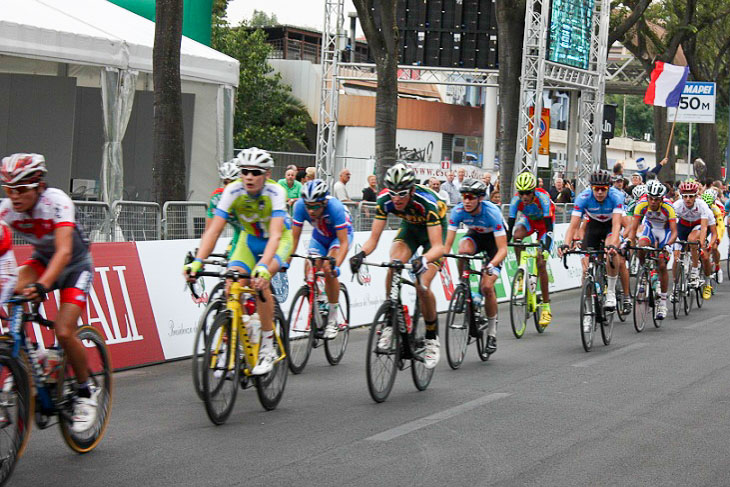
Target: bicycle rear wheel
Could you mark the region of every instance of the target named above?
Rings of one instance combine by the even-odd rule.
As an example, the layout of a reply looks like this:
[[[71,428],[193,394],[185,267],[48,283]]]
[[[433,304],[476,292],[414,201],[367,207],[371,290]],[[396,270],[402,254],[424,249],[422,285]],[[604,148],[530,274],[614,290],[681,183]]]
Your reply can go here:
[[[240,345],[237,338],[236,348],[230,346],[233,340],[233,323],[229,312],[224,312],[217,315],[209,333],[203,357],[203,365],[205,369],[203,376],[203,399],[207,415],[213,423],[217,425],[223,424],[227,419],[232,411],[237,395],[241,360]]]
[[[314,321],[313,312],[320,312],[313,308],[309,298],[309,287],[305,285],[298,290],[293,299],[289,313],[289,336],[287,353],[289,357],[289,368],[293,374],[298,374],[303,371],[310,356],[313,344],[313,333]]]
[[[463,284],[459,284],[455,290],[449,303],[446,317],[445,336],[447,361],[452,369],[458,369],[462,364],[466,354],[469,337],[469,324],[471,317],[468,307],[467,297],[468,287]]]
[[[674,280],[671,297],[672,305],[673,316],[675,320],[679,318],[680,312],[682,305],[682,291],[684,276],[684,271],[683,267],[679,264]]]
[[[340,288],[338,312],[337,320],[338,330],[337,336],[333,339],[329,340],[325,340],[325,355],[330,365],[336,365],[340,362],[346,351],[349,340],[350,306],[349,294],[344,283],[340,283]]]
[[[113,396],[113,387],[112,368],[108,351],[103,336],[95,329],[87,324],[77,329],[76,334],[84,345],[92,393],[96,397],[97,405],[97,415],[96,422],[89,428],[82,432],[75,432],[71,429],[73,424],[72,417],[73,400],[76,395],[77,381],[67,356],[59,372],[56,403],[60,411],[59,418],[59,425],[64,440],[71,449],[78,453],[86,453],[94,449],[103,437],[111,415]]]
[[[601,334],[604,345],[609,345],[611,341],[614,324],[615,316],[617,313],[616,309],[607,311],[603,305],[603,319],[600,324],[601,326]],[[603,299],[605,300],[605,296]]]
[[[30,377],[26,369],[19,360],[12,357],[9,350],[3,350],[0,354],[0,419],[2,423],[0,430],[0,473],[0,485],[4,485],[12,474],[18,460],[22,457],[30,436],[35,401],[31,396]],[[21,351],[19,357],[24,357]]]
[[[639,333],[644,330],[648,318],[648,314],[650,310],[649,293],[652,292],[650,288],[648,276],[643,267],[639,272],[634,292],[633,307],[633,318],[635,330]]]
[[[512,280],[510,302],[510,314],[512,330],[516,338],[521,338],[524,334],[526,328],[528,316],[527,297],[527,279],[523,268],[518,268]]]
[[[208,334],[216,315],[222,310],[226,309],[226,300],[219,297],[209,302],[199,320],[198,325],[194,339],[194,343],[192,355],[192,380],[195,391],[198,397],[202,400],[202,376],[205,368],[203,366],[203,355]],[[218,286],[215,287],[211,296],[213,296]]]
[[[701,309],[703,305],[703,299],[702,294],[704,286],[704,280],[701,279],[700,283],[695,289],[695,293],[696,301],[698,309]]]
[[[278,356],[282,358],[274,363],[273,368],[269,373],[262,376],[256,376],[256,388],[258,397],[261,404],[266,410],[272,410],[276,408],[281,399],[285,388],[288,375],[288,357],[285,352],[288,348],[289,339],[288,334],[289,329],[288,324],[278,303],[275,301],[275,313],[274,317],[275,337],[274,344]],[[281,344],[276,339],[276,335],[280,338]]]
[[[594,332],[596,328],[595,320],[596,316],[594,304],[594,285],[591,278],[586,277],[581,291],[580,312],[580,322],[581,340],[585,351],[590,352],[593,346]]]
[[[396,375],[400,358],[400,338],[395,317],[393,315],[392,304],[388,300],[380,306],[374,318],[369,332],[366,359],[366,374],[369,393],[374,401],[380,403],[386,400],[392,389]],[[388,348],[382,350],[377,346],[385,327],[391,327],[391,340]]]
[[[410,339],[412,340],[412,348],[421,359],[422,353],[425,347],[424,343],[426,338],[425,320],[421,316],[418,302],[416,302],[414,313],[412,319],[412,324],[413,328]],[[423,361],[416,358],[411,359],[411,371],[414,384],[419,391],[424,391],[431,382],[435,368],[430,369],[426,367]]]
[[[616,284],[616,314],[621,322],[625,322],[627,318],[628,313],[626,313],[624,306],[624,296],[630,296],[630,294],[624,291],[622,280],[619,274]]]

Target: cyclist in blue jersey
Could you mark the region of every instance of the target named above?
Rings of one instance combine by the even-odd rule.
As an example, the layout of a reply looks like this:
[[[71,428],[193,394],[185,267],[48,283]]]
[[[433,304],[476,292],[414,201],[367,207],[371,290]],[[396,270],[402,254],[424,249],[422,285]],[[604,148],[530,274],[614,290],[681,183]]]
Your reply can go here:
[[[293,226],[292,230],[293,244],[292,250],[296,251],[305,221],[311,223],[314,228],[310,242],[309,251],[310,255],[323,256],[330,256],[335,258],[335,266],[331,268],[329,260],[319,261],[317,269],[325,272],[325,289],[329,304],[328,322],[324,331],[324,339],[332,339],[337,336],[338,328],[337,318],[339,315],[338,310],[340,266],[346,257],[354,235],[351,216],[345,206],[337,199],[330,196],[327,183],[320,179],[315,179],[304,184],[301,190],[300,197],[295,203],[293,209]],[[287,262],[284,268],[289,268]]]
[[[460,224],[464,224],[468,230],[466,234],[459,242],[458,253],[472,255],[485,251],[491,260],[486,267],[482,269],[482,276],[480,284],[480,289],[484,299],[485,314],[488,321],[486,349],[487,353],[495,353],[497,346],[496,342],[497,322],[497,298],[494,287],[496,281],[500,274],[500,267],[507,254],[507,247],[506,226],[499,208],[491,202],[483,200],[486,194],[486,184],[481,181],[469,178],[463,181],[460,190],[462,201],[451,212],[449,220],[445,248],[451,249],[456,237],[456,233]],[[464,271],[465,262],[458,261],[459,275]]]
[[[624,213],[624,193],[610,186],[611,176],[608,171],[600,170],[591,174],[590,179],[591,187],[580,193],[576,198],[569,226],[566,232],[565,240],[566,244],[562,245],[558,251],[560,257],[569,248],[573,248],[577,242],[572,239],[579,228],[584,215],[588,218],[585,231],[585,235],[582,241],[582,247],[588,249],[598,249],[605,246],[611,265],[607,266],[607,292],[605,305],[606,309],[614,309],[616,305],[615,289],[619,268],[623,264],[623,260],[617,252]]]

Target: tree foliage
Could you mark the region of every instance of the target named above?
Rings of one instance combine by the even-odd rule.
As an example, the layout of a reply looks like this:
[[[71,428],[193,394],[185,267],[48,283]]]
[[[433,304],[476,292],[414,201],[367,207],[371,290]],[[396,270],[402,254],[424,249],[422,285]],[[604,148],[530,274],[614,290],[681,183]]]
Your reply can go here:
[[[255,27],[253,28],[279,25],[279,23],[276,15],[272,13],[270,15],[263,11],[258,10],[254,10],[252,14],[251,18],[248,22],[249,27]]]

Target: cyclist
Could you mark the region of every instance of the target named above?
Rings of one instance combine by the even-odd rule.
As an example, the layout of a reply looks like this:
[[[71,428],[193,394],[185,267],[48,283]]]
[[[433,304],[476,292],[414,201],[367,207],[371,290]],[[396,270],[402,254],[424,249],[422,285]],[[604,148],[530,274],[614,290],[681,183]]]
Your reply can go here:
[[[335,338],[338,332],[337,318],[338,314],[339,284],[340,267],[346,256],[353,239],[354,234],[351,215],[345,206],[337,199],[329,195],[329,191],[326,182],[320,179],[315,179],[304,184],[301,190],[300,197],[295,203],[293,209],[292,249],[296,251],[305,220],[314,226],[308,251],[312,255],[335,257],[335,266],[331,267],[329,261],[323,260],[318,265],[318,270],[322,270],[325,274],[325,289],[329,302],[328,322],[324,331],[324,339],[330,339]]]
[[[234,158],[233,160],[223,162],[218,168],[219,175],[222,185],[214,190],[209,201],[206,217],[205,226],[206,231],[213,220],[215,210],[226,186],[235,180],[240,176],[240,170]],[[235,247],[239,237],[241,228],[233,215],[229,215],[228,222],[232,227],[234,232],[233,237],[229,245],[226,253],[230,256],[230,254]]]
[[[365,257],[374,251],[385,227],[389,212],[403,219],[398,232],[391,245],[390,254],[391,259],[407,262],[421,246],[425,253],[419,258],[413,260],[413,272],[420,277],[420,285],[416,288],[426,327],[424,358],[424,365],[428,368],[434,368],[440,359],[440,344],[438,338],[438,327],[435,296],[430,289],[431,282],[436,275],[442,263],[444,248],[443,244],[447,229],[446,204],[429,188],[416,184],[414,170],[401,162],[387,170],[384,180],[385,189],[378,196],[375,218],[373,222],[370,237],[363,245],[361,251],[350,259],[350,264],[353,274],[357,273]],[[391,327],[385,327],[378,342],[378,348],[383,349],[389,348],[393,331]],[[390,278],[392,270],[389,270],[386,282],[386,292],[390,291]]]
[[[87,358],[84,347],[75,334],[77,323],[85,306],[94,271],[88,239],[81,225],[75,221],[75,207],[68,195],[59,189],[46,187],[45,176],[47,172],[44,155],[17,153],[3,159],[0,175],[7,198],[0,203],[0,219],[28,240],[33,247],[33,254],[18,268],[18,282],[14,292],[39,301],[44,301],[48,293],[55,289],[60,289],[60,303],[54,327],[57,340],[65,352],[76,376],[77,386],[73,410],[73,431],[82,432],[93,426],[97,416],[97,400],[100,390],[94,387],[89,379]]]
[[[535,233],[543,251],[537,254],[536,261],[540,283],[543,303],[539,321],[540,326],[547,326],[552,320],[549,292],[549,280],[546,265],[546,260],[553,247],[553,228],[555,220],[555,207],[550,198],[549,193],[542,188],[537,187],[536,176],[527,170],[518,175],[515,181],[515,186],[518,192],[513,197],[509,206],[509,217],[507,227],[507,241],[514,237],[515,242],[520,242],[524,238]],[[521,250],[518,246],[515,250],[517,262],[520,258]],[[518,211],[522,214],[519,220],[515,223]]]
[[[235,160],[241,171],[241,178],[226,186],[215,210],[214,219],[203,235],[194,261],[184,266],[184,273],[189,280],[194,280],[196,273],[203,269],[202,260],[208,257],[213,250],[216,242],[223,230],[230,215],[234,215],[242,229],[242,233],[229,259],[228,268],[250,274],[253,288],[262,292],[263,300],[256,294],[257,308],[261,321],[261,338],[258,361],[250,374],[261,375],[270,372],[277,357],[274,342],[274,302],[269,283],[272,276],[290,256],[292,240],[291,231],[291,221],[286,210],[286,195],[284,189],[273,180],[268,179],[274,163],[268,151],[254,147],[240,151]]]
[[[606,309],[614,309],[616,305],[615,288],[620,265],[623,265],[623,259],[617,254],[616,249],[619,243],[620,233],[624,212],[623,193],[610,186],[611,174],[603,169],[592,173],[589,180],[591,188],[586,189],[576,197],[570,223],[566,233],[565,240],[568,244],[561,245],[558,253],[560,257],[569,247],[573,248],[577,241],[573,240],[574,235],[579,228],[584,214],[589,218],[585,228],[585,235],[582,241],[582,248],[597,249],[604,245],[611,265],[607,266],[607,289],[605,305]]]
[[[647,182],[647,198],[637,203],[633,213],[633,222],[628,237],[628,242],[633,242],[636,236],[639,225],[643,223],[643,229],[639,235],[638,246],[643,247],[650,246],[663,249],[666,247],[671,248],[677,237],[677,220],[673,205],[665,196],[667,192],[666,186],[657,180],[653,179]],[[666,303],[669,278],[667,268],[669,257],[667,252],[663,251],[658,259],[660,286],[661,284],[660,301],[657,307],[656,314],[657,320],[664,320],[667,314],[667,307]],[[643,266],[645,256],[644,251],[639,251],[639,260]]]
[[[494,287],[500,273],[500,267],[507,254],[507,241],[505,225],[500,209],[494,204],[489,201],[484,200],[487,188],[485,183],[475,179],[468,178],[463,181],[459,190],[462,196],[462,201],[451,211],[445,247],[450,249],[454,243],[459,226],[462,222],[469,229],[459,242],[458,253],[463,254],[473,255],[479,252],[486,252],[490,260],[486,267],[482,269],[482,277],[480,283],[480,290],[484,298],[485,315],[488,321],[486,351],[490,354],[495,352],[497,348],[497,298]],[[463,272],[464,262],[458,261],[459,273]]]
[[[697,193],[700,185],[694,180],[688,180],[681,183],[679,187],[681,198],[673,204],[678,220],[678,239],[690,242],[699,242],[705,246],[709,226],[714,217],[711,211],[705,202],[697,198]],[[699,286],[699,266],[700,254],[695,246],[691,246],[691,266],[689,282]],[[703,252],[702,260],[706,278],[703,293],[703,299],[709,299],[712,291],[709,282],[709,265],[705,264],[707,252]],[[679,261],[679,248],[675,245],[675,262]],[[673,266],[673,272],[675,276],[679,266]]]
[[[718,275],[718,283],[721,279],[720,258],[719,245],[725,233],[724,213],[721,206],[718,202],[716,193],[714,189],[709,189],[704,191],[701,196],[703,201],[707,204],[712,212],[715,221],[716,237],[712,245],[708,247],[710,252],[710,275],[715,271]]]

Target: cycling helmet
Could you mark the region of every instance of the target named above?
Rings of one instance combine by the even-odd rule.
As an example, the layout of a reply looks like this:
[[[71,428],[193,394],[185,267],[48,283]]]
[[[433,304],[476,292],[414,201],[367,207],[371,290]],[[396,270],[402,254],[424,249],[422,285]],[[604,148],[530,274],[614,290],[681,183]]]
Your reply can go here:
[[[716,199],[715,193],[711,190],[707,190],[702,193],[701,197],[704,202],[709,206],[713,205],[715,203]]]
[[[2,166],[0,170],[0,177],[3,183],[11,185],[21,183],[25,183],[29,184],[41,181],[44,175],[47,171],[44,156],[39,154],[17,153],[2,159]]]
[[[238,178],[240,174],[240,169],[237,164],[235,160],[225,161],[218,166],[218,173],[221,180],[233,180]]]
[[[398,163],[387,170],[384,180],[384,184],[387,189],[398,191],[401,190],[413,188],[416,184],[415,173],[412,168],[409,167],[402,163]]]
[[[465,178],[459,190],[461,194],[462,193],[469,193],[473,194],[477,196],[485,196],[487,188],[485,183],[483,181],[471,178]]]
[[[326,182],[320,179],[315,179],[308,182],[303,185],[300,195],[305,203],[324,201],[329,194],[329,190]]]
[[[632,192],[632,196],[635,200],[639,200],[642,196],[646,194],[648,190],[647,185],[643,184],[638,184],[633,188]]]
[[[662,197],[666,194],[667,190],[666,186],[657,179],[653,179],[648,182],[646,186],[648,196],[653,197]]]
[[[688,180],[683,182],[679,186],[679,190],[681,194],[696,194],[699,189],[699,185],[696,181],[692,180]]]
[[[536,178],[534,174],[528,171],[524,171],[518,175],[515,181],[515,187],[517,191],[529,191],[534,190],[537,185]]]
[[[274,162],[269,152],[255,147],[241,150],[234,160],[239,167],[255,167],[265,169],[273,168]]]
[[[611,182],[611,175],[608,171],[604,170],[594,171],[590,176],[590,185],[608,186]]]

